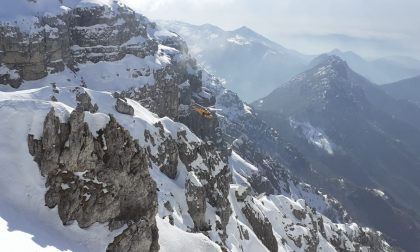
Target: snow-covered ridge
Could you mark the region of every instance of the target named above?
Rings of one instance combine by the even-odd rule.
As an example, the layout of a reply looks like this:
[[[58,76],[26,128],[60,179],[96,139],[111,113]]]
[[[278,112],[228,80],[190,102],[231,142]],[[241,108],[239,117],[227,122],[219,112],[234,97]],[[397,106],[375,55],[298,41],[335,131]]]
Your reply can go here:
[[[25,233],[35,235],[48,234],[49,239],[29,241],[29,246],[44,246],[44,241],[52,251],[68,249],[72,251],[104,251],[108,244],[119,231],[109,232],[105,225],[95,225],[86,230],[78,228],[76,223],[69,227],[62,226],[56,210],[50,210],[44,206],[45,182],[27,149],[26,137],[29,133],[39,138],[42,134],[43,120],[52,106],[61,122],[66,122],[77,103],[76,96],[80,89],[69,88],[59,89],[59,94],[50,87],[45,88],[5,93],[0,93],[1,116],[9,121],[1,123],[2,133],[1,147],[7,148],[2,151],[1,159],[3,163],[2,172],[5,176],[0,182],[2,190],[0,196],[3,203],[0,209],[2,220],[7,222],[10,229],[9,231],[3,230],[9,237],[17,237],[18,233],[11,231],[17,228]],[[113,114],[139,141],[142,147],[146,147],[145,129],[157,135],[161,134],[154,124],[161,122],[166,133],[175,136],[178,131],[187,131],[186,138],[191,144],[202,142],[189,131],[186,127],[167,118],[159,118],[134,101],[129,101],[135,110],[134,118],[130,118],[116,112],[113,106],[115,100],[110,93],[103,93],[90,90],[83,90],[91,96],[93,103],[100,104],[101,110],[94,114],[85,111],[85,120],[94,134],[97,129],[105,127],[109,119],[108,114]],[[218,251],[215,244],[202,235],[190,235],[186,232],[170,226],[169,222],[158,221],[160,231],[165,234],[167,228],[181,235],[199,247],[208,249],[213,247],[214,251]],[[153,167],[151,172],[157,182],[163,182],[166,186],[174,184],[166,190],[162,187],[161,194],[181,192],[175,196],[181,198],[180,204],[185,196],[184,181],[179,184],[164,180],[165,175],[160,172],[154,172],[159,167]],[[161,235],[161,243],[169,245],[162,251],[170,251],[172,246],[176,246],[177,241],[166,235]],[[33,221],[25,225],[16,221],[22,218],[26,219],[21,215],[30,216]],[[2,249],[11,248],[12,243],[2,243]],[[51,102],[50,97],[54,94],[59,102]],[[188,215],[181,216],[181,224]],[[182,211],[187,212],[186,202]],[[189,217],[189,227],[193,225]],[[21,209],[13,212],[9,210],[14,209]],[[22,119],[17,121],[16,116]],[[8,151],[13,151],[12,156]],[[183,176],[179,176],[181,181]],[[11,185],[11,180],[15,186]]]
[[[1,117],[10,119],[1,124],[1,145],[5,148],[1,156],[3,172],[9,176],[3,176],[0,184],[2,188],[0,196],[3,201],[0,213],[7,213],[7,209],[12,206],[18,209],[25,209],[25,214],[32,216],[36,220],[49,219],[35,230],[30,226],[18,226],[23,232],[37,236],[39,231],[45,229],[54,230],[55,235],[45,242],[58,250],[67,249],[81,251],[101,251],[115,234],[108,232],[104,225],[101,232],[93,228],[78,231],[77,226],[63,227],[58,219],[54,221],[57,216],[56,212],[44,207],[43,196],[46,190],[38,169],[27,151],[26,134],[41,136],[44,116],[54,107],[56,115],[64,122],[68,119],[71,112],[77,103],[76,96],[81,90],[77,88],[59,88],[58,93],[49,87],[39,89],[0,93]],[[241,248],[245,251],[266,251],[266,245],[261,242],[258,234],[254,233],[255,223],[251,224],[243,212],[246,205],[270,219],[279,251],[290,251],[309,246],[297,241],[317,228],[306,222],[312,214],[302,200],[295,201],[285,196],[269,196],[257,197],[242,189],[243,185],[231,184],[229,200],[233,211],[227,226],[228,236],[225,244],[231,252]],[[159,205],[157,220],[160,235],[159,241],[162,251],[169,251],[173,248],[195,251],[197,247],[202,251],[219,251],[219,247],[212,240],[221,243],[216,232],[210,230],[208,238],[202,234],[194,234],[188,233],[194,225],[192,218],[188,213],[188,199],[185,189],[186,181],[193,176],[197,187],[207,182],[193,173],[187,171],[183,164],[179,163],[177,175],[174,180],[162,173],[153,161],[150,172],[159,189],[158,197]],[[98,112],[84,118],[93,131],[107,124],[106,114],[111,114],[137,139],[142,147],[157,148],[166,137],[158,138],[162,133],[155,125],[160,122],[163,126],[164,135],[176,137],[177,132],[186,131],[186,138],[189,144],[202,142],[183,125],[166,118],[159,118],[134,101],[127,100],[134,109],[134,116],[118,114],[114,109],[115,98],[109,93],[83,89],[99,108]],[[334,249],[329,243],[331,232],[348,229],[349,239],[362,231],[356,225],[333,224],[327,217],[322,217],[326,230],[325,237],[320,234],[312,238],[320,239],[317,247],[333,251]],[[249,164],[234,152],[229,163],[232,173],[241,174],[246,186],[248,178],[247,174],[254,172],[258,169]],[[16,227],[16,220],[22,216],[17,211],[14,216],[2,214],[2,218],[8,223],[9,227]],[[214,208],[207,204],[206,219],[214,225],[218,218]],[[145,137],[144,131],[149,130],[157,142],[153,146]],[[340,246],[353,250],[350,241],[343,240]],[[182,244],[172,238],[174,233],[184,238]],[[186,248],[183,244],[188,241],[196,246]],[[197,169],[203,169],[200,159],[197,159]],[[24,207],[28,202],[27,197],[30,197],[31,208]],[[100,244],[93,236],[102,236]],[[67,242],[65,246],[60,242],[66,236]],[[15,187],[11,188],[9,181],[15,181]],[[57,101],[49,101],[53,93]],[[18,235],[7,231],[8,236]],[[296,211],[303,211],[300,218]],[[151,149],[152,154],[160,151]],[[34,240],[35,244],[39,244],[39,240]],[[322,218],[318,213],[316,218]],[[290,209],[296,209],[295,213]]]

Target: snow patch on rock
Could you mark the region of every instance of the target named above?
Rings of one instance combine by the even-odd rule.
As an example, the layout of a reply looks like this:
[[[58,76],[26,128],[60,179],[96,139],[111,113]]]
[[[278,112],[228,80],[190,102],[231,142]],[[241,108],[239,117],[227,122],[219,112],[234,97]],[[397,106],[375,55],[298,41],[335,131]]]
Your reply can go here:
[[[306,138],[308,142],[314,145],[328,153],[329,155],[333,155],[334,153],[334,144],[329,140],[328,136],[324,133],[322,129],[313,126],[308,122],[298,122],[293,119],[290,119],[290,123],[291,127],[295,129],[300,131],[302,135]]]

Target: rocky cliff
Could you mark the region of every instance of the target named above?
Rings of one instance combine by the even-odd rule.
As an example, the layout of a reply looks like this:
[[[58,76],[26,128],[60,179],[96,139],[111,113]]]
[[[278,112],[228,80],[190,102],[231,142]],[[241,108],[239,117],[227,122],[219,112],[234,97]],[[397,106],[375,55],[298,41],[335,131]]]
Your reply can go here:
[[[115,118],[111,117],[106,127],[95,133],[95,138],[84,118],[84,110],[78,106],[71,114],[68,123],[60,123],[59,118],[55,116],[53,108],[48,114],[45,120],[43,133],[41,139],[34,139],[33,135],[28,136],[29,151],[39,166],[42,175],[46,177],[46,185],[48,190],[45,196],[45,204],[50,208],[58,207],[58,213],[65,226],[76,220],[80,228],[86,228],[96,222],[108,222],[111,231],[126,226],[120,235],[108,246],[107,251],[159,251],[158,234],[155,218],[157,211],[156,183],[152,180],[148,171],[148,161],[146,151],[140,148],[137,142],[133,140],[129,133],[116,122]]]

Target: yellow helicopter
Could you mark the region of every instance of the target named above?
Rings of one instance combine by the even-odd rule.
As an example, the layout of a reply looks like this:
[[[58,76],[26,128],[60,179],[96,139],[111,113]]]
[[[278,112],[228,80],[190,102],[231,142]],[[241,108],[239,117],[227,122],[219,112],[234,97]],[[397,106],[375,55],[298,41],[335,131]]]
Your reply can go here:
[[[194,103],[191,105],[193,106],[193,110],[200,114],[202,116],[206,118],[212,118],[213,116],[211,112],[206,108],[198,104]]]

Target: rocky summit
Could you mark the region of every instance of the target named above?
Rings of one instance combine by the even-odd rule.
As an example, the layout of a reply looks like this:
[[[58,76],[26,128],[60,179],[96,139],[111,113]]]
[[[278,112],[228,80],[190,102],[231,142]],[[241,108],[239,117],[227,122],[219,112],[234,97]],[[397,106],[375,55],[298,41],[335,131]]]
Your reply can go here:
[[[291,170],[306,171],[310,166],[301,152],[282,138],[281,133],[259,118],[257,114],[234,93],[226,89],[220,80],[200,67],[189,53],[187,44],[175,33],[160,29],[156,24],[117,1],[39,0],[35,1],[17,0],[22,13],[11,20],[2,20],[0,26],[0,173],[0,236],[18,238],[1,241],[0,250],[13,251],[270,251],[394,251],[379,231],[355,223],[339,201],[322,190],[306,183]],[[323,90],[314,90],[316,94],[323,94]]]

